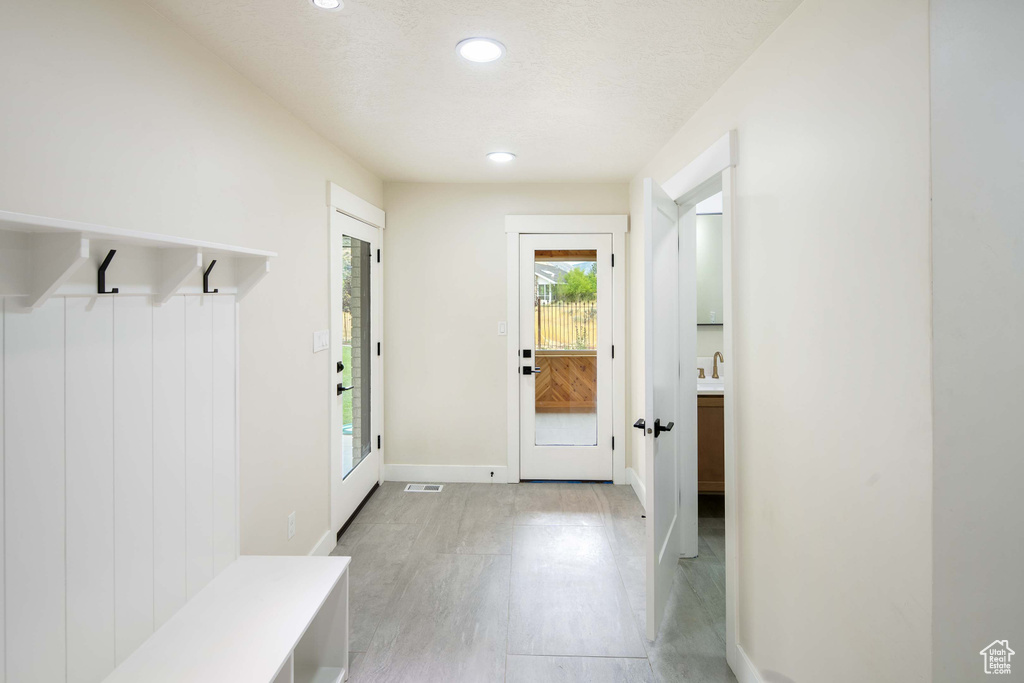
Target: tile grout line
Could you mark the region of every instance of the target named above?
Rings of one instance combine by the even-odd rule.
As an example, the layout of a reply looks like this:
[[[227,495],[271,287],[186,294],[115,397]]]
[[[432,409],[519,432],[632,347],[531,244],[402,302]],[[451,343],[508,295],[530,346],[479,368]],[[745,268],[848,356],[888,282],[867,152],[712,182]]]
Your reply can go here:
[[[510,645],[511,629],[512,578],[514,555],[515,519],[517,508],[516,503],[518,499],[520,489],[515,489],[513,493],[511,514],[512,512],[512,520],[509,559],[509,570],[506,630],[506,635],[505,664],[502,679],[504,683],[507,683],[508,671],[508,662]]]

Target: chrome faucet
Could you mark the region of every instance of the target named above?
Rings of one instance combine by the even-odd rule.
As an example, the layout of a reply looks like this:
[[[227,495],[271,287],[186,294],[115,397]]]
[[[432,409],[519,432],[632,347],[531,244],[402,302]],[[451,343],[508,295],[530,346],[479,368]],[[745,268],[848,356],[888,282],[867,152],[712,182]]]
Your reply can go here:
[[[719,379],[718,364],[720,358],[724,363],[724,357],[720,351],[716,351],[713,358],[714,365],[713,366],[713,371],[712,378]]]

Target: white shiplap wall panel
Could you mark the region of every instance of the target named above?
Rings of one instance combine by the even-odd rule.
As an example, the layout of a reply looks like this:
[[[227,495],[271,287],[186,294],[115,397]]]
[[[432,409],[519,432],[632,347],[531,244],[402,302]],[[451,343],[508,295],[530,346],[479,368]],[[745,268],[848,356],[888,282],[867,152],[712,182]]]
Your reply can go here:
[[[0,300],[0,605],[0,682],[99,681],[237,556],[237,320],[234,296],[176,296],[157,308],[147,296],[56,297],[31,312],[10,300]]]
[[[4,312],[5,510],[5,596],[7,681],[64,682],[66,672],[65,599],[64,342],[64,298],[55,298],[31,312],[7,301]]]
[[[190,599],[213,578],[213,420],[212,381],[212,297],[185,296],[185,410],[187,587],[187,594]]]
[[[114,409],[114,513],[115,621],[115,652],[117,664],[121,662],[151,634],[154,627],[154,563],[153,376],[153,309],[148,297],[114,297],[113,355]]]
[[[114,666],[114,528],[113,463],[113,299],[109,297],[67,298],[65,305],[65,405],[66,417],[65,436],[67,635],[67,679],[69,683],[88,683],[102,679]]]
[[[6,661],[5,652],[6,630],[4,584],[4,560],[5,556],[4,529],[4,375],[4,321],[5,299],[0,297],[0,683],[6,683]]]
[[[237,537],[236,507],[235,406],[235,374],[236,332],[235,297],[212,297],[212,391],[213,441],[213,524],[214,574],[218,573],[236,559]]]
[[[187,598],[186,559],[185,416],[185,297],[175,296],[162,306],[153,309],[153,354],[154,516],[154,626],[158,628],[185,603]]]

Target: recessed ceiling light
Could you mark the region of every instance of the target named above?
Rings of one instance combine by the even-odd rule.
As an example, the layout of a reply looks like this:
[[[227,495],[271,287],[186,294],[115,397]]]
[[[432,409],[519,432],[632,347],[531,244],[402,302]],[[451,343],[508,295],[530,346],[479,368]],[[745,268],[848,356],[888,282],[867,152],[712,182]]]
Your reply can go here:
[[[342,0],[311,0],[313,5],[318,8],[328,10],[339,10],[343,8],[344,4]]]
[[[514,153],[497,151],[486,154],[489,159],[494,162],[504,164],[513,161],[516,157]]]
[[[469,38],[461,41],[457,45],[457,52],[460,56],[469,61],[480,63],[492,62],[502,57],[505,52],[505,47],[499,42],[495,40],[487,38]]]

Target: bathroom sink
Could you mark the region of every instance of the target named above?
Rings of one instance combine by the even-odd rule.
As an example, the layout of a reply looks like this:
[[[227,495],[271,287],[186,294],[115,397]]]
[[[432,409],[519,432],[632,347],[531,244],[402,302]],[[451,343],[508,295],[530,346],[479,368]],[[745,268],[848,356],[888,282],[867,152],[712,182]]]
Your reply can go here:
[[[719,393],[724,393],[724,379],[708,379],[698,379],[697,386],[698,394]]]

